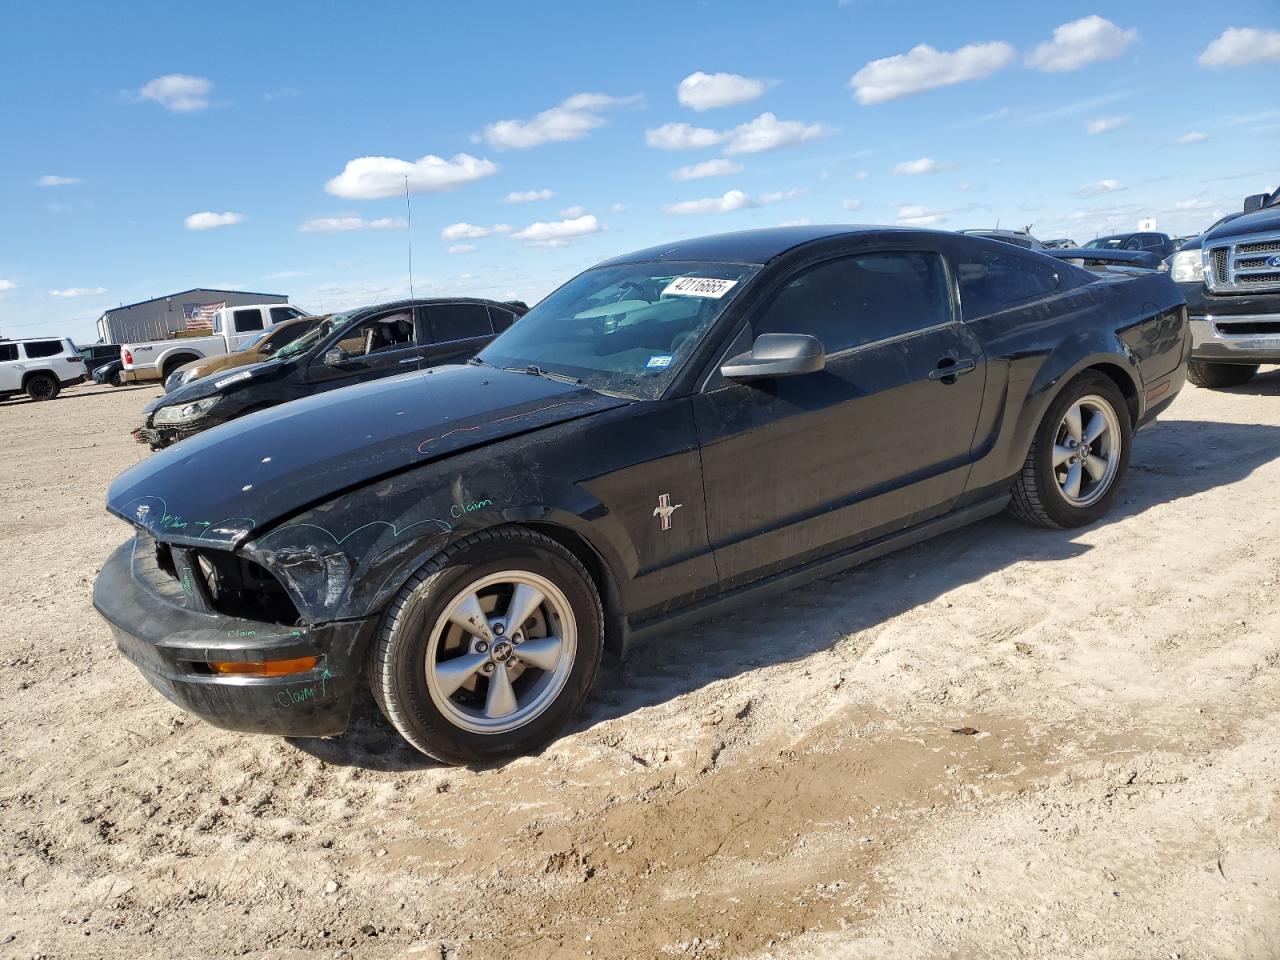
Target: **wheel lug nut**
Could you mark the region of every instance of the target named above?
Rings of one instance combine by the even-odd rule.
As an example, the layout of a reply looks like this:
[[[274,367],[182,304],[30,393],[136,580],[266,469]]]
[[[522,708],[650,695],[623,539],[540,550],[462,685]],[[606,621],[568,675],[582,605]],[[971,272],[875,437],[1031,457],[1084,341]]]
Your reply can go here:
[[[499,623],[493,626],[493,631],[496,635],[501,636],[505,633],[505,628],[503,624]]]
[[[482,640],[477,642],[475,646],[476,653],[483,653],[487,652],[488,648],[488,643]]]
[[[494,664],[491,662],[487,662],[481,667],[481,671],[486,674],[491,674],[494,672],[495,668]]]

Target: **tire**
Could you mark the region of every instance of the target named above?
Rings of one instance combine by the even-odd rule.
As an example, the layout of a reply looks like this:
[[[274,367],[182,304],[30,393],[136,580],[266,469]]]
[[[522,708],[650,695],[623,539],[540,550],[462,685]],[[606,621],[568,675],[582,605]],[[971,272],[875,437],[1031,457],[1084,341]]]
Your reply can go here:
[[[24,386],[25,391],[30,400],[37,402],[51,400],[57,397],[60,392],[61,386],[56,377],[45,373],[37,373],[28,378]]]
[[[1026,523],[1053,528],[1069,528],[1091,524],[1103,516],[1111,506],[1127,468],[1132,438],[1132,426],[1126,401],[1112,379],[1100,373],[1088,370],[1069,382],[1051,403],[1037,431],[1012,492],[1010,512]],[[1075,462],[1073,443],[1088,441],[1087,464]],[[1079,410],[1078,440],[1073,440],[1068,411]],[[1104,427],[1089,440],[1089,436],[1097,427],[1093,418],[1102,416]],[[1072,497],[1072,469],[1077,477]]]
[[[538,749],[557,736],[587,697],[599,669],[603,648],[603,610],[597,588],[577,558],[552,539],[521,527],[501,527],[472,535],[445,550],[414,575],[391,603],[370,654],[369,683],[381,711],[407,742],[424,754],[452,765],[483,762]],[[543,598],[517,625],[505,630],[508,607],[519,596],[532,597],[531,588]],[[468,622],[484,624],[479,632],[462,628],[468,596],[480,605]],[[526,660],[536,649],[539,665]]]
[[[108,379],[108,383],[113,387],[121,387],[124,385],[120,371],[114,371]]]
[[[1260,366],[1256,364],[1232,364],[1190,360],[1188,364],[1187,378],[1190,382],[1199,387],[1212,389],[1239,386],[1248,382],[1255,376]]]
[[[200,358],[192,355],[180,355],[180,356],[169,359],[162,368],[160,380],[162,386],[177,368],[189,362]]]

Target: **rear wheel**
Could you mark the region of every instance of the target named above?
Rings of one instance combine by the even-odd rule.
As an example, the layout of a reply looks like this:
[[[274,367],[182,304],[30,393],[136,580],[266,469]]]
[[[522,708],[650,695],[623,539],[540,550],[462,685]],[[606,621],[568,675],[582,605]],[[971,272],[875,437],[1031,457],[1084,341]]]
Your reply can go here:
[[[1105,514],[1117,494],[1119,483],[1127,468],[1132,430],[1127,404],[1114,382],[1103,374],[1088,371],[1071,381],[1051,404],[1035,436],[1021,472],[1014,485],[1010,509],[1015,516],[1027,522],[1048,527],[1074,527],[1092,523]]]
[[[50,374],[39,373],[31,376],[26,382],[25,390],[29,398],[33,401],[42,401],[54,399],[58,396],[61,388],[59,381]]]
[[[108,377],[108,383],[113,387],[119,387],[123,386],[123,382],[120,371],[116,370]]]
[[[1194,385],[1204,388],[1222,388],[1242,385],[1253,379],[1260,365],[1215,363],[1203,361],[1189,360],[1187,377]]]
[[[383,713],[410,744],[431,757],[450,763],[468,763],[531,751],[547,743],[566,725],[586,697],[597,673],[603,648],[603,617],[598,591],[580,562],[560,544],[533,531],[512,527],[478,533],[454,545],[412,577],[392,604],[371,655],[370,684]]]
[[[161,376],[161,383],[164,384],[177,369],[187,363],[199,359],[191,355],[182,355],[171,359],[166,362],[162,369]]]

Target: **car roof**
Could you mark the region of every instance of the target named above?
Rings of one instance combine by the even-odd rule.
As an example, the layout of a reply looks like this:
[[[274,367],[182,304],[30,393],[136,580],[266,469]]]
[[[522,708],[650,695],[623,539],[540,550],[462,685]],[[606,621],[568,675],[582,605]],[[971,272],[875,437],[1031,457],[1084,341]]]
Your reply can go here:
[[[0,338],[0,343],[25,343],[29,342],[60,341],[69,341],[71,338],[59,335],[50,335],[42,337],[20,338]]]
[[[804,225],[750,230],[686,239],[643,249],[603,261],[597,267],[657,261],[709,261],[754,264],[764,264],[799,246],[821,240],[844,236],[878,233],[927,232],[891,227],[855,225]]]
[[[513,313],[516,308],[510,303],[483,298],[467,297],[439,297],[437,298],[419,298],[398,300],[366,305],[336,314],[319,315],[323,318],[341,315],[351,317],[376,311],[400,309],[406,309],[414,307],[453,303],[472,303],[495,307]]]

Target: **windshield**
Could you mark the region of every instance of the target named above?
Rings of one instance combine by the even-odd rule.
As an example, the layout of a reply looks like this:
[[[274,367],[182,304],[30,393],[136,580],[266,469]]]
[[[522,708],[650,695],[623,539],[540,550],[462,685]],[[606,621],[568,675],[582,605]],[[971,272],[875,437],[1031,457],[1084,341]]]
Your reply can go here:
[[[597,268],[579,275],[543,300],[478,355],[481,361],[500,367],[529,367],[574,378],[590,388],[639,399],[658,398],[709,328],[759,268],[755,266],[698,262],[648,262]]]
[[[338,325],[345,324],[352,314],[342,314],[333,316],[322,321],[305,334],[275,352],[270,360],[275,361],[288,358],[304,353],[323,339]]]
[[[1095,239],[1090,241],[1085,244],[1085,248],[1096,249],[1118,249],[1122,244],[1126,238],[1122,236],[1116,237],[1104,237]]]
[[[271,331],[265,330],[252,337],[237,348],[235,352],[243,352],[251,349],[257,344]]]

